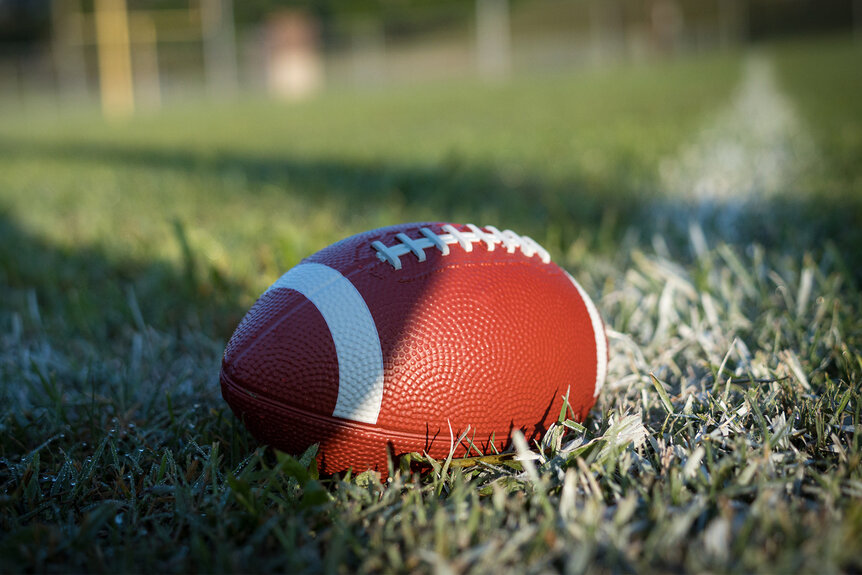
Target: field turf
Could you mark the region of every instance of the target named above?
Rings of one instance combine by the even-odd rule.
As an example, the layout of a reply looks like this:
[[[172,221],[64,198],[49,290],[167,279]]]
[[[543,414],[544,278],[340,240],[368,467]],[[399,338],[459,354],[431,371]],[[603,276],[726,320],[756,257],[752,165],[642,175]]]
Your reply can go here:
[[[373,572],[859,572],[862,568],[862,479],[859,431],[862,371],[862,233],[862,77],[860,44],[835,38],[759,47],[757,54],[731,53],[516,79],[500,86],[471,83],[339,91],[296,105],[246,100],[234,104],[180,102],[119,124],[104,124],[94,109],[2,108],[0,144],[0,572],[232,571]],[[606,388],[586,422],[561,421],[538,445],[518,445],[519,460],[427,462],[432,471],[420,476],[399,470],[385,487],[372,475],[318,477],[307,454],[279,454],[256,444],[219,397],[218,365],[226,339],[258,294],[299,259],[347,235],[382,225],[429,219],[493,224],[533,236],[592,293],[609,329],[611,364]],[[752,141],[721,129],[769,96],[788,104]],[[755,175],[719,198],[697,196],[697,174],[724,170],[726,166],[748,165]],[[756,83],[762,68],[771,71],[775,85]]]

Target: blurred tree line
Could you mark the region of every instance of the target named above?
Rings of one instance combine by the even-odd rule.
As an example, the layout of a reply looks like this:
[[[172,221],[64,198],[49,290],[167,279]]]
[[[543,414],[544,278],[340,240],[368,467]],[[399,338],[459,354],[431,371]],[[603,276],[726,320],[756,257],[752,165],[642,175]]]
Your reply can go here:
[[[51,20],[50,12],[51,8],[51,0],[0,0],[0,43],[28,43],[48,38],[50,34]]]
[[[380,20],[387,37],[407,36],[426,30],[456,24],[473,17],[476,0],[234,0],[234,13],[236,25],[240,27],[254,25],[266,19],[269,14],[285,10],[301,10],[314,16],[320,24],[324,42],[331,32],[346,21],[360,17]],[[852,28],[855,19],[862,18],[862,0],[743,0],[748,22],[747,39],[758,40],[787,35],[811,32],[821,32]],[[0,44],[18,44],[37,43],[50,38],[52,0],[0,0]],[[185,8],[197,0],[126,0],[130,10]],[[83,12],[93,11],[93,0],[79,0]],[[600,0],[624,6],[627,0]],[[509,0],[510,7],[532,0]]]
[[[409,33],[458,21],[475,10],[475,0],[356,0],[234,0],[234,17],[237,26],[253,25],[261,22],[273,13],[285,10],[298,10],[314,15],[325,31],[339,25],[340,21],[357,17],[378,18],[385,21],[387,32],[392,34]],[[52,0],[0,0],[0,43],[24,43],[45,40],[50,36]],[[128,10],[151,10],[186,8],[196,0],[127,0]],[[93,12],[93,0],[81,0],[79,4],[82,12]]]

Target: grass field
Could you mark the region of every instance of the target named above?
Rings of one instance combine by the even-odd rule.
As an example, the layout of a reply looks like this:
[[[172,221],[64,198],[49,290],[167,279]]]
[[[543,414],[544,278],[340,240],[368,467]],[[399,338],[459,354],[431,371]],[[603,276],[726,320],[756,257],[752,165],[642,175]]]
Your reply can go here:
[[[862,371],[862,126],[860,44],[828,39],[760,48],[756,66],[742,53],[528,78],[495,87],[472,83],[331,94],[297,106],[250,100],[230,105],[184,104],[111,126],[86,109],[5,113],[0,128],[0,565],[0,571],[308,571],[315,572],[776,571],[856,572],[862,569],[862,480],[859,432]],[[400,472],[384,487],[372,476],[320,479],[309,466],[311,454],[278,455],[253,442],[220,398],[217,368],[226,339],[258,294],[299,259],[347,235],[382,225],[425,219],[464,221],[508,227],[539,240],[591,293],[609,327],[611,360],[608,384],[587,421],[554,428],[540,445],[520,447],[523,463],[471,466],[457,463],[420,477]],[[731,183],[720,197],[696,192],[704,172]],[[783,111],[757,124],[762,109]],[[757,81],[766,69],[775,82]]]

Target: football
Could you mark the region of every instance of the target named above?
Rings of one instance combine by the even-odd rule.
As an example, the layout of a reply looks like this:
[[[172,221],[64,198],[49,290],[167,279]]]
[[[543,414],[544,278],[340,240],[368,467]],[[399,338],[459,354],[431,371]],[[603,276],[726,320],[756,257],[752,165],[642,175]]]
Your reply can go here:
[[[465,440],[455,446],[456,458],[508,448],[511,431],[519,429],[530,439],[537,439],[558,419],[566,397],[573,417],[582,419],[594,404],[605,378],[608,358],[607,341],[599,312],[581,287],[536,241],[508,230],[446,223],[413,223],[378,229],[352,236],[315,253],[281,276],[253,305],[226,346],[220,376],[223,397],[257,440],[296,455],[318,442],[318,467],[323,474],[374,469],[386,475],[387,457],[422,451],[435,458],[447,458],[455,439],[467,431]]]

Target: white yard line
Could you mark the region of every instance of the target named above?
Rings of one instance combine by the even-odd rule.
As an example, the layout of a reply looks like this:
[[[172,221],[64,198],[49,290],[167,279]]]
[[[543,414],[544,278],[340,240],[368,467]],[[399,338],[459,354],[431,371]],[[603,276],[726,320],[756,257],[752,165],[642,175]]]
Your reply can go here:
[[[756,359],[737,334],[750,328],[750,320],[744,313],[744,299],[755,297],[748,272],[729,249],[709,277],[713,292],[699,292],[687,270],[668,260],[662,230],[672,237],[688,234],[696,257],[707,257],[718,242],[745,238],[743,225],[757,226],[757,217],[770,217],[769,202],[782,194],[797,194],[796,181],[816,158],[816,148],[788,99],[780,91],[771,62],[761,54],[747,59],[741,81],[726,107],[719,110],[679,152],[665,160],[660,167],[661,199],[654,204],[653,244],[658,246],[656,255],[634,255],[624,283],[602,297],[602,304],[627,309],[630,316],[625,333],[608,330],[611,349],[608,376],[608,390],[627,389],[637,381],[646,391],[653,387],[648,375],[653,369],[659,378],[677,378],[693,381],[703,376],[704,360],[713,365],[725,365],[732,356],[737,371],[745,366],[744,373],[766,378],[771,373],[762,358]],[[726,381],[728,375],[725,371],[713,385]]]
[[[722,229],[732,232],[738,218],[753,206],[792,189],[794,182],[815,157],[814,147],[791,103],[782,93],[776,81],[772,63],[764,55],[753,55],[746,61],[743,78],[730,104],[708,123],[692,143],[661,164],[660,181],[667,198],[660,210],[671,208],[666,215],[703,224],[712,221]]]

